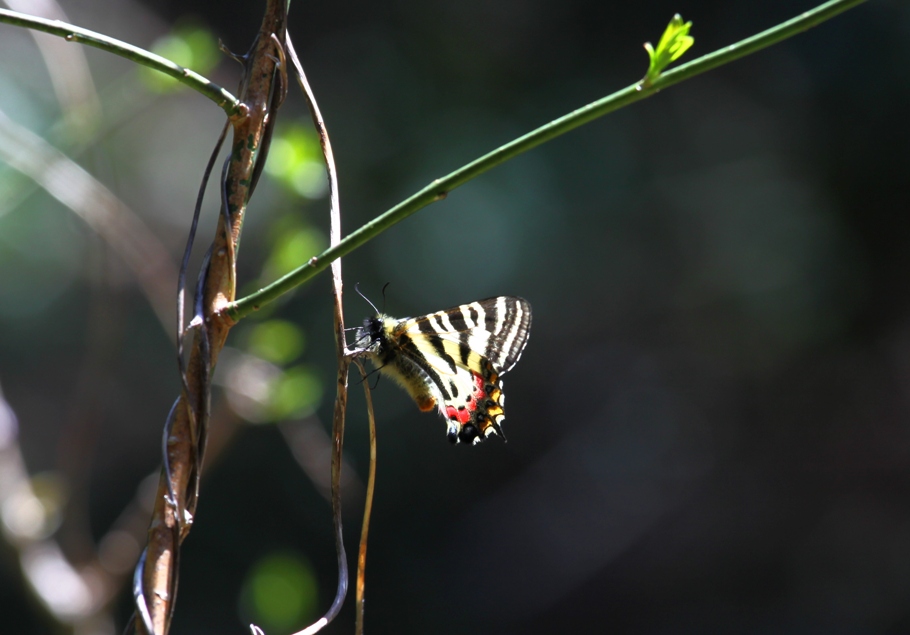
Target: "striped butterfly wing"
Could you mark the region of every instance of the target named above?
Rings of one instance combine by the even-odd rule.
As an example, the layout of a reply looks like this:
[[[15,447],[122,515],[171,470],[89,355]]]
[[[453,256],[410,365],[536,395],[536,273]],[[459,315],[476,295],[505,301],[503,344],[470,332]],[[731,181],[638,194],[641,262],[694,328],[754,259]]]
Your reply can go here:
[[[441,413],[447,419],[449,440],[476,443],[495,433],[502,434],[501,425],[504,419],[502,384],[501,376],[514,367],[527,343],[531,321],[530,304],[520,297],[501,296],[478,301],[422,316],[401,321],[395,330],[399,331],[397,340],[403,343],[401,353],[422,370],[434,385]]]

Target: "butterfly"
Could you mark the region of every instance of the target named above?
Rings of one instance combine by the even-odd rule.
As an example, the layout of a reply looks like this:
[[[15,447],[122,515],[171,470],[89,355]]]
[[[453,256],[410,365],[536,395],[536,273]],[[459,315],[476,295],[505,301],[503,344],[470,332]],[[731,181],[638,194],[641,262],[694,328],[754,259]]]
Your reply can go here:
[[[500,296],[477,301],[417,317],[398,319],[381,313],[365,319],[362,327],[357,330],[354,351],[368,356],[376,368],[395,379],[411,396],[423,412],[437,407],[447,422],[447,437],[451,443],[462,442],[476,444],[494,434],[502,435],[501,425],[504,419],[502,383],[501,376],[513,368],[527,344],[531,322],[531,309],[527,300],[512,296]]]

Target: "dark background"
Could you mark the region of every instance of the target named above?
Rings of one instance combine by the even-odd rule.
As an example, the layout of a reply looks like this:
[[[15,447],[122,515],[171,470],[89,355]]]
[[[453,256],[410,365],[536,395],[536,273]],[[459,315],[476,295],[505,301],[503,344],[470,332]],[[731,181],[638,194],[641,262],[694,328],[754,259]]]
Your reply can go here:
[[[412,316],[495,294],[522,295],[534,308],[532,336],[521,362],[506,379],[508,442],[451,448],[436,414],[421,414],[389,380],[377,388],[379,463],[367,576],[367,630],[378,633],[910,633],[910,235],[906,176],[910,170],[910,5],[894,0],[869,2],[782,44],[679,85],[546,144],[474,180],[345,259],[347,321],[356,325],[371,309],[351,292],[355,281],[377,303],[387,281],[386,311]],[[441,175],[535,127],[636,81],[648,67],[643,41],[656,42],[674,12],[694,22],[691,60],[795,16],[813,2],[426,1],[294,3],[289,27],[331,132],[340,175],[344,227],[349,232]],[[86,509],[94,536],[101,536],[159,462],[160,430],[178,385],[171,345],[130,277],[114,257],[98,260],[100,241],[65,208],[40,192],[0,218],[0,386],[20,419],[22,447],[30,472],[54,471],[70,460],[73,418],[92,421]],[[330,604],[336,577],[329,505],[297,464],[274,425],[242,427],[231,446],[207,464],[196,523],[184,549],[174,633],[244,633],[236,601],[248,569],[265,553],[287,549],[310,561],[319,582],[319,612]],[[79,161],[138,212],[177,258],[187,229],[198,179],[222,121],[220,111],[196,94],[150,98]],[[64,3],[72,22],[144,46],[191,16],[238,52],[247,48],[258,26],[262,2],[167,1],[142,3],[82,1]],[[48,84],[26,36],[0,24],[6,55],[0,63],[0,109],[39,134],[57,116]],[[269,226],[279,214],[296,213],[325,232],[327,202],[295,199],[266,179],[251,206],[241,252],[241,283],[257,278],[268,251]],[[296,292],[275,314],[302,325],[309,339],[305,356],[330,388],[333,378],[329,284],[326,274]],[[23,587],[14,550],[4,546],[0,560],[0,609],[6,633],[44,633],[53,627]],[[355,384],[346,448],[352,469],[365,479],[368,457],[362,399]],[[101,92],[133,71],[132,65],[92,49],[87,54]],[[348,552],[356,554],[359,499],[346,501]],[[282,121],[304,120],[306,108],[295,91],[281,113]],[[212,78],[233,90],[238,69],[225,59]],[[353,632],[352,591],[347,607],[328,633]],[[328,390],[311,420],[327,428],[332,406]],[[105,342],[110,350],[99,370],[85,371],[93,350]],[[205,245],[216,215],[210,203],[202,222]],[[130,608],[125,591],[116,618],[121,628]]]

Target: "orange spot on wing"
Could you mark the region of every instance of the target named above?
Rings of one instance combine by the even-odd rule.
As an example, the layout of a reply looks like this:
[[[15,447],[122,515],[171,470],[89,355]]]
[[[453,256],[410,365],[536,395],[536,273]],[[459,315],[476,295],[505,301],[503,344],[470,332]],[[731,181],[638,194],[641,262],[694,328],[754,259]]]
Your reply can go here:
[[[432,397],[427,395],[423,395],[415,398],[419,409],[425,412],[432,410],[436,404],[436,400]]]

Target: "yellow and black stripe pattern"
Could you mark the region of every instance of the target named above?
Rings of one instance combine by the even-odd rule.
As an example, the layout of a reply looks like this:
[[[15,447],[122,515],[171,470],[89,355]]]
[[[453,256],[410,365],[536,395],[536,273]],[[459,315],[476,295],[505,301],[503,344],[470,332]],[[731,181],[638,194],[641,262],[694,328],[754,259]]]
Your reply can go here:
[[[501,425],[504,419],[501,376],[514,367],[527,343],[531,321],[531,309],[526,299],[510,296],[500,296],[469,303],[419,317],[398,319],[383,315],[367,318],[357,335],[357,346],[385,373],[389,374],[411,394],[421,410],[431,410],[436,405],[447,421],[449,441],[476,443],[493,434],[502,434]]]

